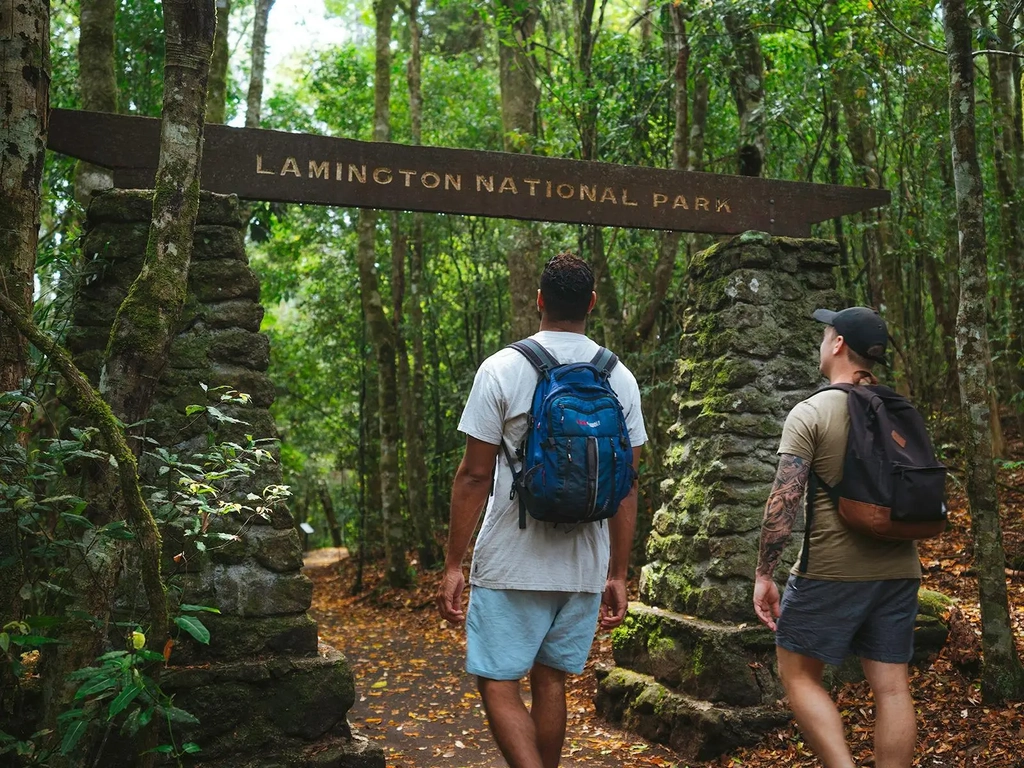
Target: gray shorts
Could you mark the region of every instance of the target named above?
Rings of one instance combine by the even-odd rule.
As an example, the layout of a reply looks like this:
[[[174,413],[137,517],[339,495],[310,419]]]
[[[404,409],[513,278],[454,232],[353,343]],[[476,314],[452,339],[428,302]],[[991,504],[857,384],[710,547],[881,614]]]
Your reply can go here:
[[[783,649],[820,660],[828,664],[840,665],[849,654],[884,663],[908,663],[913,655],[914,626],[918,610],[919,579],[903,579],[851,582],[817,580],[791,575],[781,601],[781,615],[777,623],[776,644]]]

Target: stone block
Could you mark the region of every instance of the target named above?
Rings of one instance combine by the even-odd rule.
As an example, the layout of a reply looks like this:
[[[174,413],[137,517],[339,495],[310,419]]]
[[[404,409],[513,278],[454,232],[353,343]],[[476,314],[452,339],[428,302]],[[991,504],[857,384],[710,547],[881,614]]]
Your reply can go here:
[[[248,263],[247,259],[242,232],[238,227],[218,225],[198,225],[195,231],[193,253],[193,260],[197,262],[218,259],[234,259]]]
[[[680,692],[712,702],[740,706],[752,706],[771,703],[783,695],[779,681],[772,676],[767,688],[755,673],[759,668],[772,667],[775,655],[774,636],[756,623],[744,626],[714,623],[638,603],[631,603],[625,621],[612,634],[613,652],[616,665],[648,675]]]
[[[274,401],[276,392],[272,381],[265,373],[258,371],[253,371],[242,366],[216,362],[211,364],[206,373],[206,382],[211,388],[225,386],[250,395],[252,405],[261,408],[268,408]]]
[[[253,555],[258,563],[269,570],[282,573],[300,570],[303,564],[302,547],[297,532],[293,527],[286,530],[276,530],[260,533],[253,531],[248,535],[253,539],[254,549]]]
[[[189,274],[189,287],[199,301],[205,303],[217,302],[231,299],[246,298],[259,301],[259,282],[247,264],[238,260],[221,258],[192,263]]]
[[[110,222],[123,224],[128,223],[149,222],[152,217],[152,200],[153,194],[151,190],[116,190],[112,189],[94,194],[91,199],[88,211],[88,218],[91,223]]]
[[[180,634],[171,658],[172,664],[177,667],[187,666],[211,661],[231,661],[270,657],[282,654],[304,656],[315,654],[317,650],[318,634],[316,622],[305,613],[259,618],[231,616],[222,614],[203,613],[198,616],[211,633],[210,644],[200,644],[184,633]]]
[[[789,722],[791,714],[780,705],[745,707],[717,706],[670,690],[650,677],[619,668],[608,671],[599,669],[595,704],[598,714],[654,742],[665,744],[678,753],[684,761],[700,761],[711,760],[736,748],[755,744],[764,733]]]
[[[90,262],[90,267],[97,262],[136,261],[140,267],[145,255],[149,234],[148,218],[144,223],[120,224],[105,222],[91,226],[84,236],[82,247],[82,254],[86,262]]]
[[[224,614],[248,617],[264,617],[304,612],[311,605],[312,583],[302,574],[289,575],[274,573],[254,564],[243,563],[236,565],[218,565],[213,567],[212,582],[215,604]]]
[[[209,358],[217,362],[238,365],[257,371],[266,371],[269,365],[270,339],[264,334],[256,333],[238,328],[230,328],[206,333],[209,340]]]
[[[200,305],[195,315],[211,328],[238,328],[252,332],[259,331],[264,314],[264,307],[249,299],[235,299]]]

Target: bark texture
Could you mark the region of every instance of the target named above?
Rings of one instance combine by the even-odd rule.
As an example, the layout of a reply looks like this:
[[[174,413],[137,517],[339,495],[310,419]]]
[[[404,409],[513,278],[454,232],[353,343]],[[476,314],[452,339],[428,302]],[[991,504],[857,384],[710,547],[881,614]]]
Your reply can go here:
[[[731,10],[725,13],[725,23],[732,44],[734,60],[730,69],[730,83],[740,122],[739,143],[737,151],[738,174],[748,176],[761,176],[765,157],[766,145],[766,129],[764,107],[764,62],[757,35],[750,25],[749,17],[743,11]]]
[[[413,216],[412,235],[408,250],[407,292],[408,311],[407,332],[411,354],[409,363],[408,382],[403,395],[403,410],[406,453],[406,478],[409,511],[415,524],[421,567],[431,568],[441,555],[434,537],[433,515],[428,502],[428,470],[426,462],[426,446],[424,393],[426,393],[423,302],[425,298],[424,287],[424,223],[422,214],[416,212]],[[418,145],[422,142],[421,33],[418,16],[420,0],[409,0],[408,21],[410,40],[410,57],[407,72],[412,143]]]
[[[1024,669],[1016,652],[1009,614],[990,421],[992,383],[987,328],[988,279],[982,179],[978,162],[975,116],[975,71],[972,59],[971,26],[964,0],[942,0],[949,77],[949,109],[960,250],[960,292],[956,345],[964,424],[965,479],[970,506],[981,607],[983,663],[981,692],[990,704],[1024,697]]]
[[[500,0],[501,13],[498,27],[501,106],[505,151],[531,153],[537,136],[537,111],[539,95],[531,43],[539,14],[537,0]],[[542,246],[538,226],[531,221],[517,225],[507,259],[512,310],[511,319],[512,338],[522,338],[535,332],[537,325],[536,294],[538,282],[538,260]]]
[[[256,11],[252,42],[252,56],[249,88],[248,86],[245,126],[251,128],[258,128],[260,124],[264,82],[266,51],[266,38],[269,14],[275,0],[256,0]]]
[[[217,26],[208,84],[205,122],[223,124],[226,120],[226,103],[229,61],[230,56],[228,35],[230,23],[231,0],[216,0],[217,16]]]
[[[376,264],[376,229],[378,216],[376,210],[360,209],[357,225],[357,244],[362,306],[368,329],[368,338],[376,359],[378,371],[378,411],[380,434],[380,474],[381,502],[385,555],[388,565],[388,580],[394,586],[406,585],[409,580],[405,551],[404,521],[402,514],[399,453],[400,433],[396,359],[396,333],[384,310]],[[375,98],[373,140],[388,141],[390,132],[390,112],[391,26],[396,4],[394,0],[375,0],[373,7],[376,20],[376,54],[374,92]]]
[[[31,0],[27,2],[0,4],[0,35],[0,294],[24,315],[31,316],[33,305],[33,283],[40,214],[40,189],[45,153],[49,76],[49,2]],[[16,617],[21,613],[19,593],[23,577],[16,513],[10,504],[0,508],[0,561],[11,563],[0,569],[0,615]],[[19,389],[28,372],[29,356],[27,340],[18,331],[12,318],[6,313],[0,316],[0,393]],[[0,412],[1,421],[18,427],[23,421],[24,415]]]
[[[80,33],[78,50],[79,72],[79,85],[83,110],[117,113],[117,84],[114,53],[116,0],[80,0]],[[80,161],[75,168],[74,189],[75,199],[85,208],[93,193],[113,186],[112,172],[107,169]]]
[[[689,93],[688,88],[689,63],[691,51],[687,34],[687,19],[685,10],[679,5],[672,4],[667,8],[672,21],[673,32],[671,36],[666,35],[666,45],[670,50],[673,65],[675,126],[674,130],[672,167],[677,170],[686,170],[690,159]],[[634,347],[644,343],[650,336],[670,286],[682,237],[682,232],[665,232],[659,236],[659,253],[653,276],[653,291],[650,301],[641,313],[633,341]]]

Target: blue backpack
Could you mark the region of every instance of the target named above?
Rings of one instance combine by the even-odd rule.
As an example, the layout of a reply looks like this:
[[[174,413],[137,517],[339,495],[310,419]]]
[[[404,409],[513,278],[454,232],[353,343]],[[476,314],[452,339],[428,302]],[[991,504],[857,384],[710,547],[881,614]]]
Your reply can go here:
[[[526,512],[538,521],[573,525],[612,517],[633,486],[636,476],[632,463],[632,450],[621,405],[609,382],[609,376],[619,359],[602,346],[591,362],[562,365],[541,345],[530,338],[508,345],[526,357],[539,374],[528,419],[528,429],[523,443],[515,452],[522,465],[516,472],[512,454],[503,439],[502,446],[514,477],[509,499],[519,496],[519,528],[526,528]]]

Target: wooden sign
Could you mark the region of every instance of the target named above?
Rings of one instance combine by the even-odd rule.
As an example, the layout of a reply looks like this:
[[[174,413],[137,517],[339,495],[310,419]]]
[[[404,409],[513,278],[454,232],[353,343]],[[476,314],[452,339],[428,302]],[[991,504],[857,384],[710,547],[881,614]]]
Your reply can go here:
[[[889,204],[889,191],[581,161],[518,154],[373,142],[208,124],[205,129],[201,187],[216,193],[233,193],[244,199],[459,214],[609,226],[729,234],[755,229],[783,236],[808,237],[811,224]],[[70,110],[51,111],[48,146],[54,150],[113,170],[115,187],[152,188],[158,162],[160,125],[159,119]]]

